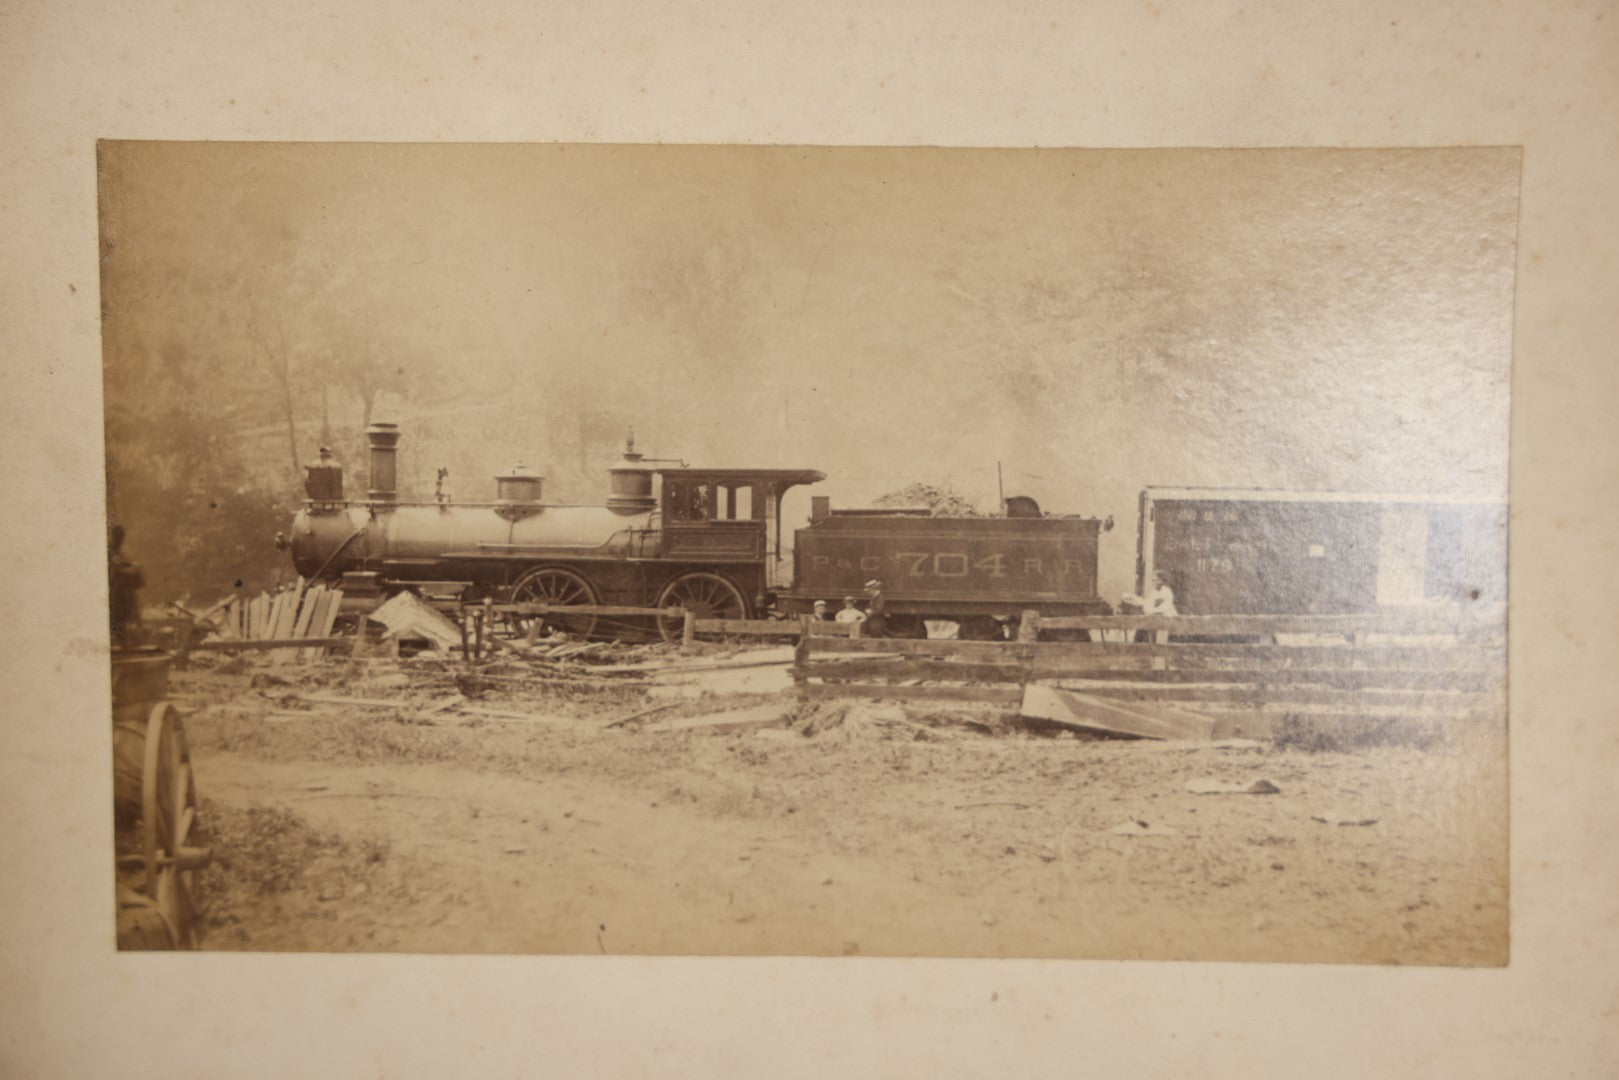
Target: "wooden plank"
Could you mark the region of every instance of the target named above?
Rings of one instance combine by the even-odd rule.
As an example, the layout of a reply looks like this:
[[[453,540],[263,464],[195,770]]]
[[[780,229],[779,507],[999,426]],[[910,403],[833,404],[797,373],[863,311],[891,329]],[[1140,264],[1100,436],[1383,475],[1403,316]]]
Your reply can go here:
[[[1465,646],[1364,646],[1290,646],[1286,644],[1222,644],[1120,643],[1116,641],[964,641],[911,638],[864,638],[854,641],[816,636],[810,651],[823,654],[886,653],[910,656],[952,656],[991,662],[1032,662],[1036,664],[1094,664],[1098,667],[1129,667],[1108,662],[1115,657],[1151,657],[1178,669],[1218,669],[1223,665],[1253,669],[1262,665],[1310,665],[1364,670],[1373,667],[1408,667],[1412,669],[1487,670],[1506,666],[1506,655],[1500,649],[1472,648]]]
[[[1032,685],[1025,688],[1020,713],[1025,717],[1059,725],[1070,729],[1135,738],[1208,740],[1212,738],[1215,723],[1212,718],[1167,704],[1144,702],[1125,702],[1071,692],[1048,686]]]
[[[801,674],[807,677],[920,679],[971,682],[1026,682],[1040,679],[1097,677],[1136,678],[1151,672],[1151,658],[1117,658],[1102,662],[1067,664],[1029,664],[1012,659],[1005,662],[916,657],[881,656],[864,659],[840,660],[812,660],[802,666]]]
[[[288,640],[295,638],[294,629],[299,604],[302,592],[289,590],[282,593],[279,598],[279,609],[276,621],[271,631],[271,636],[277,639]],[[286,664],[291,657],[289,653],[284,651],[278,651],[268,655],[273,664]]]
[[[323,586],[317,586],[318,592],[311,590],[313,597],[306,595],[304,606],[308,617],[300,616],[299,636],[307,637],[319,634],[326,617],[327,610],[333,603],[330,591]],[[313,662],[319,658],[320,650],[309,648],[298,651],[297,658],[302,663]]]
[[[319,623],[319,631],[320,637],[330,639],[333,628],[340,609],[343,593],[341,589],[329,589],[325,597],[326,606]],[[364,634],[357,634],[354,640],[358,640]]]
[[[281,612],[275,629],[276,637],[289,638],[295,636],[293,631],[303,592],[303,579],[300,578],[296,587],[288,590],[282,594]]]
[[[279,626],[280,614],[281,609],[284,605],[285,592],[278,592],[271,597],[267,604],[262,638],[269,639],[278,637],[276,632]]]
[[[1091,679],[1102,685],[1115,681],[1127,687],[1118,693],[1128,695],[1130,687],[1160,689],[1162,693],[1141,695],[1166,700],[1197,700],[1204,694],[1210,700],[1334,700],[1346,695],[1380,693],[1391,697],[1439,693],[1476,692],[1489,686],[1488,679],[1473,672],[1302,671],[1190,672],[1110,669],[1093,665],[990,663],[918,658],[880,658],[808,661],[794,667],[795,678],[957,681],[961,682],[1025,682],[1062,679]]]
[[[911,680],[915,679],[962,682],[1007,682],[1020,683],[1029,681],[1029,667],[1015,663],[1002,664],[909,657],[890,657],[814,661],[808,662],[795,669],[795,674],[806,678]]]
[[[839,623],[834,621],[820,620],[805,616],[805,620],[810,629],[810,635],[818,637],[845,638],[858,637],[859,623]]]
[[[324,586],[317,584],[305,592],[296,617],[291,636],[296,637],[306,637],[316,609],[320,606],[326,590]]]
[[[319,602],[324,586],[316,585],[303,590],[299,595],[298,606],[292,617],[292,624],[286,636],[294,639],[306,637],[314,608]],[[307,654],[309,650],[289,650],[272,654],[275,663],[282,664],[300,660]]]
[[[748,709],[738,710],[725,713],[649,721],[639,729],[642,734],[665,732],[698,730],[715,733],[784,726],[791,722],[792,707],[779,701],[764,704]]]
[[[1077,669],[1069,665],[1037,664],[1032,667],[1033,679],[1090,678],[1166,683],[1204,683],[1249,684],[1264,686],[1308,684],[1349,689],[1356,688],[1486,690],[1499,683],[1505,672],[1495,667],[1445,670],[1407,669],[1379,669],[1357,670],[1309,668],[1270,668],[1227,670],[1187,670],[1175,669],[1139,670]]]
[[[1501,649],[1452,645],[1258,645],[1186,643],[1048,642],[1037,645],[1030,655],[1087,658],[1109,656],[1148,656],[1170,661],[1172,666],[1243,664],[1249,666],[1271,663],[1358,666],[1446,667],[1490,661],[1505,663],[1505,653]]]
[[[560,605],[534,602],[530,603],[498,604],[488,605],[492,612],[525,616],[549,614],[581,614],[656,617],[662,616],[677,617],[684,615],[684,608],[619,605]]]
[[[801,696],[810,699],[858,698],[868,700],[891,700],[895,701],[918,700],[970,703],[981,703],[1015,706],[1022,701],[1022,691],[1016,688],[926,685],[922,686],[893,686],[847,683],[806,683],[800,685],[798,689]]]
[[[745,636],[766,636],[797,637],[803,632],[799,623],[780,620],[741,620],[693,619],[695,632],[702,634],[729,634]]]
[[[1059,649],[1070,647],[1062,644],[1036,645],[1002,642],[979,642],[939,639],[879,638],[864,637],[847,639],[834,636],[822,637],[815,635],[812,641],[812,652],[837,654],[856,653],[888,653],[912,655],[953,656],[1002,660],[1020,658],[1042,649]]]
[[[1162,631],[1190,635],[1260,635],[1282,633],[1358,634],[1373,633],[1420,635],[1475,634],[1499,630],[1505,626],[1503,612],[1498,609],[1466,613],[1445,611],[1387,612],[1353,615],[1254,615],[1110,616],[1104,615],[1040,616],[1041,629],[1094,629]]]
[[[295,647],[328,647],[341,645],[347,642],[352,642],[352,637],[340,636],[323,636],[303,639],[216,639],[198,643],[193,646],[193,651],[251,651]]]
[[[1094,696],[1125,700],[1183,702],[1252,706],[1275,705],[1340,705],[1376,709],[1417,709],[1441,712],[1467,711],[1490,705],[1492,698],[1490,694],[1467,691],[1369,688],[1341,689],[1311,686],[1278,686],[1183,684],[1174,685],[1092,681],[1064,683],[1059,687]]]

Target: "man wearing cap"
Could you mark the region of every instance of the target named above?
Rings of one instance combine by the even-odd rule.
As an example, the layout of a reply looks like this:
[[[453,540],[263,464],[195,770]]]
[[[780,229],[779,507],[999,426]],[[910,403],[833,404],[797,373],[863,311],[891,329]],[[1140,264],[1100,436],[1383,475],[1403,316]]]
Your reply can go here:
[[[866,621],[862,629],[866,636],[875,637],[886,637],[886,605],[882,592],[882,582],[876,578],[866,582],[864,587],[867,598]]]
[[[814,601],[813,608],[813,617],[818,621],[832,621],[834,616],[829,612],[827,601],[818,599]]]

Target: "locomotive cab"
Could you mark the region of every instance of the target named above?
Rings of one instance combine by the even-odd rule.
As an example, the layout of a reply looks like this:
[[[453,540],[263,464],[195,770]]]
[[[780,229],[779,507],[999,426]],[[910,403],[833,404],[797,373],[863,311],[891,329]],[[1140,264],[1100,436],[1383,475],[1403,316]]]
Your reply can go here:
[[[726,469],[683,468],[658,470],[661,478],[661,554],[665,559],[711,561],[764,561],[768,572],[782,557],[781,529],[782,497],[790,487],[825,480],[825,474],[814,470]]]

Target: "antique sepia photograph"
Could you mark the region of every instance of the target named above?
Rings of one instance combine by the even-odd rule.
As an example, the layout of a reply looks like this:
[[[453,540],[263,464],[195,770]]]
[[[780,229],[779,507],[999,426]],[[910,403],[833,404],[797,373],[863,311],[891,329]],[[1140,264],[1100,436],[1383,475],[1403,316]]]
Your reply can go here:
[[[1124,959],[1500,967],[1510,959],[1507,667],[1508,432],[1521,153],[1513,148],[1111,150],[774,146],[103,141],[98,148],[112,739],[108,765],[118,948],[274,952]]]

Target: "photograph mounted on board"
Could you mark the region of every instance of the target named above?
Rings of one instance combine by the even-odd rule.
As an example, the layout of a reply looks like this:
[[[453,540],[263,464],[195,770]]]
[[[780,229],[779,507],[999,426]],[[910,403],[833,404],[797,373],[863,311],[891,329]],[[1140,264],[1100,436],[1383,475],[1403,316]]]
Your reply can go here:
[[[1515,148],[1156,150],[102,142],[99,151],[112,696],[111,770],[119,947],[241,951],[1096,958],[1492,966],[1508,961],[1507,508],[1509,381],[1521,154]]]

